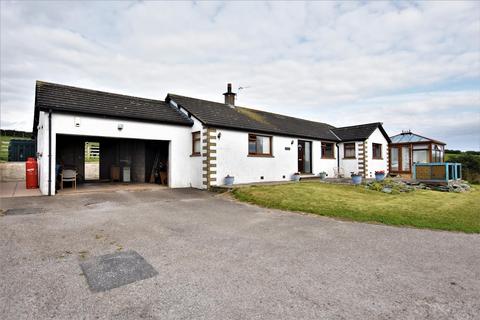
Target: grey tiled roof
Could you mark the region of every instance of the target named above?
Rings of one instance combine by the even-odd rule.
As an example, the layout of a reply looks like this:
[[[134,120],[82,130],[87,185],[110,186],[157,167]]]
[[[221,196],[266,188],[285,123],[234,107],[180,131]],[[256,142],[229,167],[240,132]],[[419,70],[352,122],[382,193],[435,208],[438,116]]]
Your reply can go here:
[[[37,81],[36,86],[36,96],[35,105],[36,113],[40,110],[50,110],[64,112],[98,115],[117,118],[121,118],[139,120],[151,122],[157,122],[191,126],[193,121],[176,109],[163,101],[136,97],[93,90],[45,82]]]
[[[387,141],[391,141],[387,134],[384,130],[381,122],[376,122],[374,123],[364,124],[352,126],[335,128],[331,130],[343,141],[361,141],[366,140],[378,127],[382,133],[387,140]]]
[[[185,109],[203,123],[210,126],[224,128],[228,128],[240,130],[291,136],[315,139],[320,139],[332,141],[340,141],[330,130],[333,126],[323,123],[306,120],[282,115],[238,106],[232,107],[222,103],[215,102],[188,97],[173,94],[169,94],[166,99],[168,101],[172,100],[177,104]]]

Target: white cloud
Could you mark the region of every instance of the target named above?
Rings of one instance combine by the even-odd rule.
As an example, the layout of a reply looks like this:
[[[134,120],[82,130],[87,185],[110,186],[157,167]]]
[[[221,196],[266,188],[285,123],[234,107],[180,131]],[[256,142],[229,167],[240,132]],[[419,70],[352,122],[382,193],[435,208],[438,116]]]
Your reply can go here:
[[[338,125],[381,120],[392,132],[409,126],[416,131],[427,131],[433,138],[449,132],[446,142],[455,141],[452,147],[477,148],[480,134],[474,125],[479,119],[479,91],[471,88],[480,81],[480,4],[473,2],[421,2],[417,3],[361,2],[227,2],[107,2],[22,2],[1,2],[0,73],[1,126],[29,130],[32,122],[34,83],[37,79],[161,99],[169,92],[220,100],[227,81],[251,87],[238,94],[240,104],[293,115],[312,118]],[[472,129],[466,140],[464,127]],[[418,94],[404,94],[410,91],[423,91]]]

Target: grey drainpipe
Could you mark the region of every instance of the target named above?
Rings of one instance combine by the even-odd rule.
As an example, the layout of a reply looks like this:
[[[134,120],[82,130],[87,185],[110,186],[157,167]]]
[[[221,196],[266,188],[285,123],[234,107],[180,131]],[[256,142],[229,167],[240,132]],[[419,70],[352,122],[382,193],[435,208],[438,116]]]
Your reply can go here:
[[[48,136],[49,141],[48,142],[49,146],[48,165],[49,165],[48,174],[48,195],[51,196],[52,194],[51,186],[52,176],[51,164],[52,164],[51,154],[52,140],[52,127],[51,129],[52,121],[52,111],[50,108],[48,116],[49,128],[49,133],[48,131],[49,138]]]

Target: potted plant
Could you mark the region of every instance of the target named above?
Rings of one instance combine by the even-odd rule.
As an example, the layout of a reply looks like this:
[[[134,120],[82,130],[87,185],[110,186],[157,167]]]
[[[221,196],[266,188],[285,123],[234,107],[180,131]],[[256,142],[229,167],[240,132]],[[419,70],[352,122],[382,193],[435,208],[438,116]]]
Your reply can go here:
[[[326,172],[323,171],[319,173],[320,178],[321,180],[325,179],[328,175]]]
[[[352,180],[353,184],[358,185],[362,183],[362,175],[358,173],[352,172],[351,175]]]
[[[292,179],[293,181],[298,182],[300,181],[300,174],[301,173],[297,172],[293,174]]]
[[[375,177],[376,181],[381,181],[385,179],[385,171],[381,170],[382,171],[375,171]]]
[[[226,186],[230,186],[233,185],[234,181],[234,177],[227,174],[227,175],[224,179],[225,181],[224,182]]]

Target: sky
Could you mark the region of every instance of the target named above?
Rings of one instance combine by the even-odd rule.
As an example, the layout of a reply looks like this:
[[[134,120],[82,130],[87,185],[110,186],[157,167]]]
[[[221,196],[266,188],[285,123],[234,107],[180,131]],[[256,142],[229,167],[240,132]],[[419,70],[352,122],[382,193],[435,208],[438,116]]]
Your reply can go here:
[[[345,2],[160,2],[138,1],[132,2],[0,1],[0,128],[32,131],[35,81],[39,80],[162,100],[169,92],[221,102],[229,81],[238,92],[237,101],[239,105],[342,126],[381,121],[390,136],[406,130],[446,142],[449,149],[480,150],[480,2],[443,1]]]

